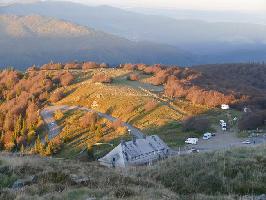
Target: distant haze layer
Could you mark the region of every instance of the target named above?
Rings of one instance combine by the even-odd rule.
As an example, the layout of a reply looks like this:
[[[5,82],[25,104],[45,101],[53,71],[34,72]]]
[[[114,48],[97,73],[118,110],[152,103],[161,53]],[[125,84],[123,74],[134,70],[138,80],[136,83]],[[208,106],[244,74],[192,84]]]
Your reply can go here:
[[[248,10],[257,10],[255,11],[262,10],[266,10],[266,2],[263,0],[207,0],[166,0],[168,1],[162,0],[140,0],[142,1],[136,0],[96,0],[98,1],[90,0],[69,0],[69,1],[82,3],[87,4],[103,5],[103,4],[107,5],[123,7],[134,7],[139,6],[137,7],[154,8],[165,8],[186,9],[209,10],[243,10],[241,11]]]

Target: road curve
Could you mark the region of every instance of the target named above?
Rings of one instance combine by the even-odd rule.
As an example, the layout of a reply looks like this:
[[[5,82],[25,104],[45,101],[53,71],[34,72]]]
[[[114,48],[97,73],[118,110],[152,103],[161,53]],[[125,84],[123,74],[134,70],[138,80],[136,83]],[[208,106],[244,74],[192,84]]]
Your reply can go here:
[[[51,106],[44,109],[40,112],[40,114],[46,124],[47,124],[48,128],[48,139],[50,140],[60,134],[60,128],[57,124],[53,116],[55,111],[59,110],[63,111],[72,110],[81,110],[89,112],[96,112],[100,117],[108,119],[108,120],[113,122],[117,120],[117,118],[113,117],[110,115],[96,111],[95,110],[84,107],[78,106],[73,106],[62,105],[58,106]],[[123,125],[129,129],[131,131],[129,132],[137,138],[142,138],[144,137],[144,133],[143,133],[138,129],[127,123],[123,122]]]

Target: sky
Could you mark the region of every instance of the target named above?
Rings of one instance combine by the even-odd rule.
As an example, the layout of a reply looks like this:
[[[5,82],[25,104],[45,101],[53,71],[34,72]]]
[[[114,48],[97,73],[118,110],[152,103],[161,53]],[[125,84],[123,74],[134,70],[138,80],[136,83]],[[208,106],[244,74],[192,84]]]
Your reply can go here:
[[[205,10],[215,10],[224,11],[228,10],[247,11],[266,11],[266,0],[67,0],[70,1],[77,2],[92,5],[109,5],[117,7],[128,8],[132,7],[153,8],[159,8],[178,9],[182,9]]]

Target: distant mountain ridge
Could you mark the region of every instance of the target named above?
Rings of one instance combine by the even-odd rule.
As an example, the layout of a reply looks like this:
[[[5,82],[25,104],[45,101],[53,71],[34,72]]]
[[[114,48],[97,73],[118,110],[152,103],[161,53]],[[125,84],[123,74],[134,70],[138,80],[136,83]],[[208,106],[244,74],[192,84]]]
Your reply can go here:
[[[40,37],[45,36],[50,37],[54,36],[67,37],[81,37],[87,35],[100,34],[95,31],[91,29],[90,30],[84,27],[71,24],[71,23],[63,21],[59,21],[53,18],[45,18],[40,16],[34,15],[36,16],[30,16],[20,17],[13,15],[0,15],[0,21],[4,23],[2,23],[2,30],[1,32],[9,36],[20,37],[35,37],[33,36]]]
[[[147,41],[167,44],[198,53],[202,54],[216,53],[235,50],[254,45],[265,43],[266,39],[266,26],[262,25],[246,23],[221,22],[213,23],[197,20],[182,19],[182,20],[173,19],[168,17],[142,14],[108,6],[102,6],[92,7],[81,4],[67,2],[46,1],[29,4],[13,4],[0,9],[0,13],[6,14],[27,15],[37,14],[44,16],[48,16],[69,21],[81,25],[90,27],[123,37],[131,40],[140,41]]]
[[[107,62],[113,65],[125,62],[141,63],[141,62],[153,64],[155,63],[187,65],[193,62],[193,55],[168,45],[163,45],[144,42],[140,43],[130,41],[126,39],[109,34],[86,27],[81,26],[68,22],[48,17],[44,17],[36,15],[30,16],[0,15],[0,46],[4,48],[0,49],[0,67],[13,66],[22,69],[34,64],[39,65],[52,61],[63,62],[74,60],[83,61],[89,60],[99,62]]]
[[[197,55],[194,59],[197,64],[204,63],[216,63],[243,62],[266,61],[266,55],[261,52],[266,52],[266,25],[253,24],[249,23],[221,22],[210,22],[195,20],[184,19],[180,20],[164,16],[146,15],[108,6],[100,6],[94,7],[76,3],[67,2],[45,1],[35,3],[23,4],[18,3],[3,7],[0,7],[0,14],[31,15],[38,15],[52,17],[99,30],[140,43],[144,41],[169,45]],[[195,62],[189,62],[190,65]]]

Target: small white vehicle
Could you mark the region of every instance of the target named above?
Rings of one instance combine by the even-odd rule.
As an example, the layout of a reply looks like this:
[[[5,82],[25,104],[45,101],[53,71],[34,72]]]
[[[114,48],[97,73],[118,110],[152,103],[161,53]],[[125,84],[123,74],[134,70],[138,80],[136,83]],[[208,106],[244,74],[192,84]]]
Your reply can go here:
[[[251,141],[250,140],[246,140],[241,143],[243,144],[251,144]]]
[[[227,125],[224,121],[221,125],[223,131],[226,131],[227,129]]]
[[[204,133],[203,138],[205,140],[207,140],[211,138],[212,137],[212,133]]]
[[[229,105],[225,104],[222,104],[221,107],[222,110],[228,110],[230,108]]]
[[[199,139],[197,138],[186,138],[188,139],[184,142],[187,144],[192,144],[196,145]]]
[[[192,149],[188,150],[188,153],[199,153],[199,150],[194,148],[190,148]]]

